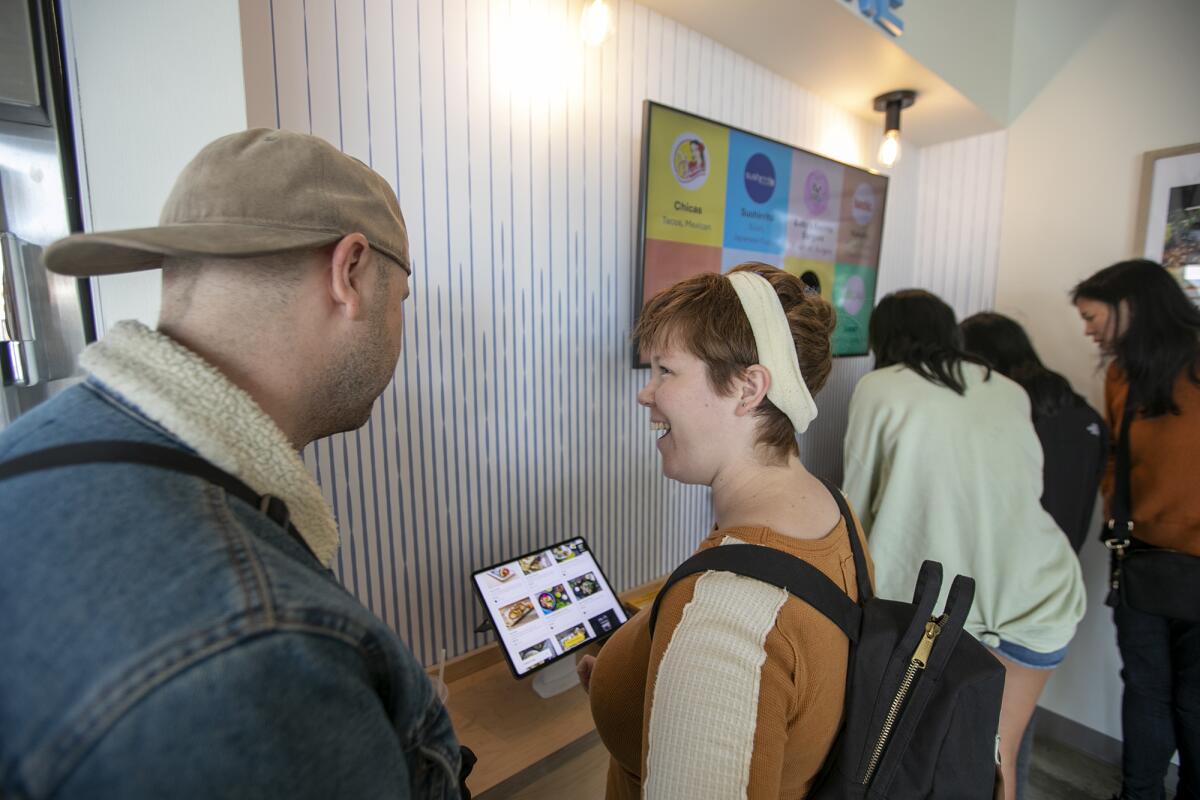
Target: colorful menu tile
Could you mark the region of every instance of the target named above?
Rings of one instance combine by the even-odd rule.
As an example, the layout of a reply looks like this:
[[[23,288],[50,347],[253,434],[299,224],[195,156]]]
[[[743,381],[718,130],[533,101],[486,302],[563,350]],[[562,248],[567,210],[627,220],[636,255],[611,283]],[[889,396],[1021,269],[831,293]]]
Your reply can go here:
[[[724,226],[724,247],[780,254],[785,249],[786,241],[792,149],[733,129],[729,134],[729,165]]]
[[[645,231],[648,238],[717,247],[723,244],[730,129],[667,109],[657,109],[650,136],[647,183]]]
[[[721,272],[722,248],[651,239],[646,239],[644,247],[643,297],[647,300],[660,291],[686,278],[705,272]]]
[[[865,354],[868,350],[868,326],[875,289],[877,270],[873,267],[836,263],[835,268],[832,299],[838,319],[833,335],[834,352],[840,354]]]
[[[798,258],[832,262],[836,256],[845,168],[824,159],[807,153],[797,151],[793,154],[787,235],[787,255]]]
[[[886,178],[866,173],[860,173],[846,178],[841,199],[841,211],[838,230],[836,262],[877,267],[886,187]]]
[[[835,267],[834,262],[786,257],[781,268],[798,277],[807,285],[817,290],[823,298],[831,302],[833,301],[835,281]]]

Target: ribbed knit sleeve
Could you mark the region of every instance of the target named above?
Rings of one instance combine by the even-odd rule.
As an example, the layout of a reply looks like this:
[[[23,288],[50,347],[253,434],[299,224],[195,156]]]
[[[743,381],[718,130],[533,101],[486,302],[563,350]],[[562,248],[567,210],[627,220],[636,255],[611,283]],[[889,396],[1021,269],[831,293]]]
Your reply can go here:
[[[765,642],[788,595],[784,590],[742,576],[713,572],[698,578],[693,595],[674,630],[656,632],[650,660],[650,689],[646,698],[647,742],[645,792],[647,800],[670,798],[723,798],[778,797],[782,759],[792,687],[764,684]],[[777,758],[755,750],[756,733],[764,727],[758,742],[777,751]],[[751,782],[752,759],[761,769]]]

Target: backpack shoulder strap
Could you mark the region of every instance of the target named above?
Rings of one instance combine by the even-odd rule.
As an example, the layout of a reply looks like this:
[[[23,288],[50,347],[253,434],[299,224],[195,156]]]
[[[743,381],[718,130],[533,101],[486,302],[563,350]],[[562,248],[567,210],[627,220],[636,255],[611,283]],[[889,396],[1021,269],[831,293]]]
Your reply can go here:
[[[29,473],[71,466],[102,463],[129,463],[193,475],[219,487],[229,494],[258,509],[270,519],[281,526],[315,558],[313,552],[290,520],[290,514],[284,501],[272,495],[260,495],[238,478],[220,469],[207,460],[173,447],[123,440],[97,440],[53,447],[19,456],[0,464],[0,481]]]
[[[655,599],[650,615],[649,624],[652,637],[661,601],[673,584],[690,575],[710,571],[732,572],[776,586],[805,601],[833,622],[854,642],[858,640],[863,611],[834,583],[815,567],[799,558],[769,547],[749,543],[709,548],[690,557],[671,574]]]
[[[673,571],[655,597],[649,620],[650,635],[653,636],[661,600],[672,585],[688,575],[710,571],[726,571],[752,578],[782,588],[812,606],[839,627],[853,643],[858,641],[862,618],[862,604],[873,596],[863,550],[852,514],[841,491],[829,482],[821,479],[822,483],[835,499],[847,530],[855,565],[859,602],[852,601],[842,589],[811,564],[781,551],[759,545],[745,544],[715,547],[695,554]]]
[[[859,534],[855,519],[841,490],[830,482],[824,479],[820,479],[822,483],[834,498],[837,503],[848,533],[855,566],[857,588],[860,605],[874,596],[864,550]]]

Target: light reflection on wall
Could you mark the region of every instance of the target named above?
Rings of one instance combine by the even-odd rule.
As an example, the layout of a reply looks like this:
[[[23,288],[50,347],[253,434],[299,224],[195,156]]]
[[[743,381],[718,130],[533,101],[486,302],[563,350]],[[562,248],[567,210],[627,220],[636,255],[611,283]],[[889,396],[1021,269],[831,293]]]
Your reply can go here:
[[[867,163],[866,156],[868,151],[864,144],[860,125],[856,125],[852,118],[828,115],[820,130],[817,151],[826,156],[851,164],[873,169],[876,165]]]
[[[544,2],[537,1],[513,6],[507,18],[493,16],[491,44],[493,78],[498,89],[511,91],[513,95],[527,101],[537,101],[563,95],[576,98],[582,90],[585,58],[585,46],[580,37],[578,15],[570,13],[563,5],[550,6]]]

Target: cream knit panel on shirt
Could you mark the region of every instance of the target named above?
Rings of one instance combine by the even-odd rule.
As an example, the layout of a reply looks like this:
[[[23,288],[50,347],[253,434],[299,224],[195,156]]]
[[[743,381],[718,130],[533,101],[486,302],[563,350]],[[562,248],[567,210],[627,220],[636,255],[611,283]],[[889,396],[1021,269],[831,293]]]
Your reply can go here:
[[[694,593],[663,655],[653,687],[644,796],[650,800],[669,798],[746,798],[758,712],[761,670],[766,657],[765,640],[787,598],[787,591],[750,578],[722,572],[707,572],[696,581]]]

